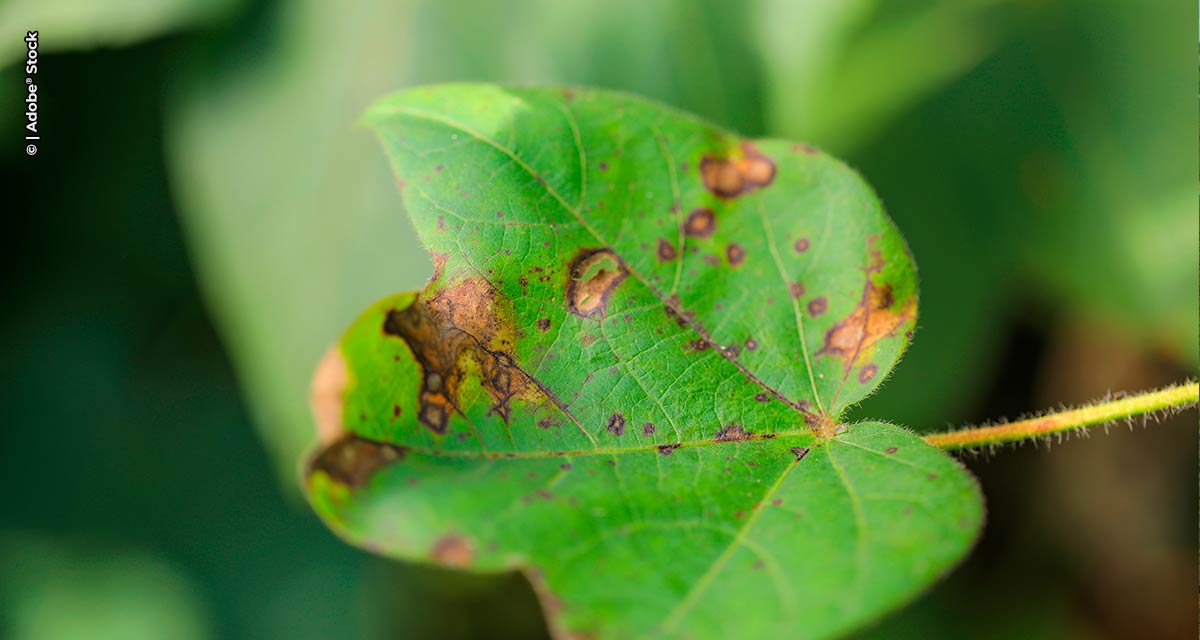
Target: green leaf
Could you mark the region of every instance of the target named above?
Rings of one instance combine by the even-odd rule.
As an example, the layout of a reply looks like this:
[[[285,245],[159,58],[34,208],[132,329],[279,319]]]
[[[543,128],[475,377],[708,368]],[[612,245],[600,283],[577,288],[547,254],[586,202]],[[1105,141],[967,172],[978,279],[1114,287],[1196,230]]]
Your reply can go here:
[[[975,483],[955,461],[899,427],[876,422],[842,425],[838,418],[884,379],[905,347],[916,316],[915,268],[899,234],[868,187],[844,165],[811,147],[775,140],[745,141],[685,114],[629,96],[585,90],[512,90],[483,84],[415,89],[381,101],[367,114],[390,155],[407,209],[438,270],[424,291],[386,298],[361,315],[318,371],[314,402],[327,446],[309,464],[309,496],[321,516],[348,540],[379,553],[482,570],[522,569],[534,580],[556,630],[601,636],[824,637],[847,631],[912,598],[965,554],[980,527],[983,506]]]

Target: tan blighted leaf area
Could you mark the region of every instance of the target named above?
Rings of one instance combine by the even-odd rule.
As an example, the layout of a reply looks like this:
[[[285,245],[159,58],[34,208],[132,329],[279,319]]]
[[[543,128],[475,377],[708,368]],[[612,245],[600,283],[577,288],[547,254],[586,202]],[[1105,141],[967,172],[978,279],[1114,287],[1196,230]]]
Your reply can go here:
[[[422,372],[422,384],[415,412],[418,421],[436,434],[445,434],[452,415],[459,410],[459,389],[472,364],[491,400],[490,411],[506,422],[511,414],[511,402],[516,397],[538,397],[539,391],[511,359],[512,337],[511,320],[502,321],[496,316],[500,303],[492,286],[480,279],[468,278],[455,285],[438,290],[426,301],[422,296],[407,308],[387,310],[382,326],[382,335],[405,340]]]
[[[850,170],[808,147],[775,141],[746,142],[686,115],[638,99],[599,92],[456,86],[414,90],[380,103],[370,115],[398,174],[404,206],[437,263],[437,274],[423,293],[373,308],[351,328],[340,345],[347,371],[342,420],[346,433],[311,460],[308,484],[315,508],[347,539],[390,555],[482,570],[523,569],[537,586],[553,629],[563,637],[727,637],[740,631],[714,613],[731,587],[755,614],[743,631],[759,637],[839,634],[908,598],[962,554],[977,527],[969,480],[952,461],[894,426],[837,424],[842,410],[874,389],[900,355],[917,308],[911,261],[873,194]],[[900,567],[890,554],[903,547],[913,563]],[[922,500],[931,487],[941,506],[932,510]]]
[[[896,329],[915,317],[915,301],[911,299],[897,310],[890,284],[878,285],[869,282],[865,289],[862,302],[856,307],[851,315],[837,322],[826,334],[823,347],[815,354],[837,357],[845,361],[847,367],[852,366],[860,355],[881,339],[894,336]]]

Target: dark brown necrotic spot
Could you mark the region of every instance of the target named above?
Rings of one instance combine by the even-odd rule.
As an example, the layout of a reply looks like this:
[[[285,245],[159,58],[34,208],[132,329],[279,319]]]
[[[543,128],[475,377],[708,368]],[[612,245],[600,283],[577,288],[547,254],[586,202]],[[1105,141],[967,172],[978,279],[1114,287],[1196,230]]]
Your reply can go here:
[[[793,299],[797,299],[803,296],[807,292],[803,284],[799,282],[794,282],[789,284],[789,293]]]
[[[701,160],[699,169],[705,187],[716,196],[725,199],[730,199],[769,185],[774,178],[776,169],[773,161],[761,153],[752,143],[744,142],[740,145],[740,153],[730,157],[705,156]]]
[[[739,424],[733,423],[721,429],[716,433],[715,438],[718,441],[733,441],[744,440],[749,438],[753,435],[748,432]]]
[[[807,309],[810,316],[817,316],[823,314],[827,309],[827,300],[823,295],[810,301],[807,305]]]
[[[765,392],[761,392],[754,395],[755,400],[759,402],[768,402],[770,398]]]
[[[860,383],[866,384],[873,379],[879,369],[875,363],[870,363],[860,369],[857,377]]]
[[[643,423],[642,431],[643,435],[648,436],[652,435],[656,432],[656,428],[654,424],[649,422]]]
[[[697,208],[691,212],[684,223],[683,228],[684,234],[689,237],[702,238],[706,238],[712,235],[715,230],[715,214],[710,208]]]
[[[617,436],[623,435],[625,431],[626,421],[625,417],[619,413],[614,413],[609,418],[606,427],[608,431]]]
[[[736,243],[731,243],[726,250],[726,256],[731,266],[738,267],[744,262],[746,255],[744,248],[740,245]]]
[[[660,454],[667,456],[671,455],[680,445],[680,443],[675,443],[673,444],[666,444],[658,446],[657,448]]]
[[[897,452],[898,448],[894,446],[892,447],[888,447],[885,452],[887,454],[893,454]]]
[[[604,316],[609,298],[618,285],[627,277],[628,271],[609,249],[587,249],[580,252],[571,262],[568,269],[568,280],[566,294],[570,312],[582,317]]]
[[[810,245],[809,239],[805,237],[801,237],[795,241],[794,246],[795,251],[801,253],[807,251]]]
[[[790,449],[790,452],[795,456],[797,461],[801,460],[809,453],[809,449],[805,447],[795,447]]]
[[[549,330],[551,324],[549,318],[540,318],[537,322],[538,329],[542,332]]]
[[[332,479],[353,488],[358,488],[365,484],[376,471],[390,464],[403,460],[407,451],[404,447],[365,439],[355,435],[349,434],[320,451],[309,463],[308,474],[324,472]]]
[[[674,245],[664,239],[660,239],[657,246],[657,257],[660,262],[666,262],[674,260],[677,254]]]
[[[752,351],[757,349],[758,345],[757,341],[752,338],[745,341],[745,345],[747,349]]]

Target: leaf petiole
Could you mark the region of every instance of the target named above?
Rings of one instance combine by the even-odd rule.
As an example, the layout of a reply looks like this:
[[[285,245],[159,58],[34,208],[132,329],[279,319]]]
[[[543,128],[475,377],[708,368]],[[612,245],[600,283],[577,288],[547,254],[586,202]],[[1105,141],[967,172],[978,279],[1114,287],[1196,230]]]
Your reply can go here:
[[[946,450],[956,450],[1035,439],[1099,424],[1113,423],[1118,420],[1170,411],[1180,411],[1196,405],[1200,394],[1200,385],[1194,382],[1114,399],[1011,423],[969,428],[925,436],[924,440],[933,446]]]

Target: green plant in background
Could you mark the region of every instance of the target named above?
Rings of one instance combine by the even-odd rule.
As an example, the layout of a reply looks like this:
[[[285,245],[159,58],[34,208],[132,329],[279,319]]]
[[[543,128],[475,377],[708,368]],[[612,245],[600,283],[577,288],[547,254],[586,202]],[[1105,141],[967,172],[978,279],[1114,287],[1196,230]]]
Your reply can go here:
[[[1012,425],[920,438],[900,426],[874,421],[844,423],[844,412],[880,385],[907,345],[917,318],[916,269],[903,240],[868,187],[850,169],[810,146],[777,140],[744,140],[692,117],[636,98],[586,89],[505,89],[488,85],[450,85],[408,91],[378,102],[366,115],[387,149],[408,211],[437,268],[424,291],[388,297],[363,313],[317,370],[313,401],[325,445],[309,466],[308,487],[314,508],[345,539],[378,553],[485,571],[523,569],[541,596],[551,628],[562,634],[603,637],[825,637],[843,634],[910,600],[967,553],[983,522],[983,500],[971,475],[933,444],[954,448],[1027,438],[1196,402],[1196,385]]]

